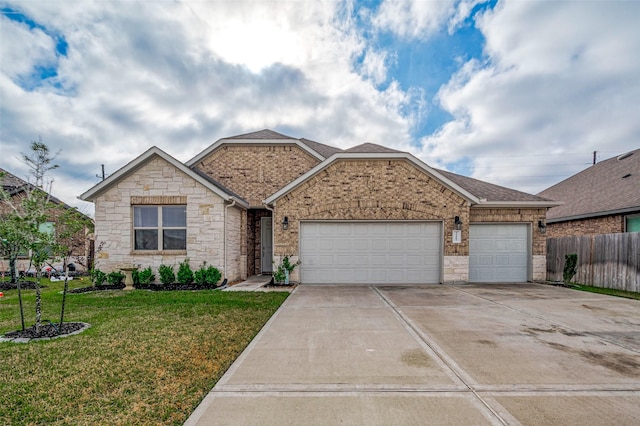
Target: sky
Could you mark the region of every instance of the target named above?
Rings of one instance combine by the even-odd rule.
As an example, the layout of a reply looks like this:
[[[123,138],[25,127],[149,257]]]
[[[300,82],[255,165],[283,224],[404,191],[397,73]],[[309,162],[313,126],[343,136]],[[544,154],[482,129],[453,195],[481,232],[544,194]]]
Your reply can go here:
[[[221,138],[266,129],[343,148],[370,142],[410,152],[431,166],[534,194],[590,166],[595,156],[598,162],[640,147],[640,0],[506,1],[457,0],[171,1],[0,1],[0,166],[25,179],[29,171],[19,158],[34,140],[41,138],[57,156],[59,168],[49,173],[53,195],[91,215],[94,206],[76,198],[101,180],[101,165],[109,175],[154,145],[185,162]]]

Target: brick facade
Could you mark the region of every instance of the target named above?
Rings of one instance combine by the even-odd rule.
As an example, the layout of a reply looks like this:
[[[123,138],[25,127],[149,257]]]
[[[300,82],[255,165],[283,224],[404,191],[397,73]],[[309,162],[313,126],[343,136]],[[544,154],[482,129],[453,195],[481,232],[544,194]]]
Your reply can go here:
[[[276,201],[274,220],[274,256],[278,259],[285,255],[294,255],[296,261],[298,254],[300,221],[309,220],[432,220],[444,223],[444,256],[468,256],[468,232],[463,232],[467,237],[459,244],[453,244],[451,238],[455,216],[459,216],[466,225],[469,221],[469,209],[467,201],[406,160],[341,160],[337,161],[292,191]],[[278,225],[286,215],[290,221],[287,231]]]
[[[224,270],[224,203],[222,199],[163,159],[155,157],[129,175],[123,178],[97,197],[95,204],[96,267],[107,272],[134,265],[139,265],[144,268],[150,265],[155,272],[161,264],[175,265],[189,257],[191,268],[196,269],[204,262]],[[147,201],[153,204],[174,204],[184,199],[187,203],[187,251],[174,251],[134,252],[132,237],[133,231],[132,204],[140,204]],[[241,262],[242,258],[240,241],[242,216],[241,210],[236,207],[228,207],[227,236],[228,246],[232,246],[227,254],[227,279],[232,280],[241,278],[242,270]]]
[[[550,223],[547,224],[547,237],[552,238],[568,236],[619,233],[624,232],[625,228],[625,216],[620,214],[607,216],[562,222]]]
[[[225,145],[217,149],[195,165],[199,169],[247,200],[251,207],[263,207],[262,201],[319,163],[317,159],[295,145],[245,145]]]

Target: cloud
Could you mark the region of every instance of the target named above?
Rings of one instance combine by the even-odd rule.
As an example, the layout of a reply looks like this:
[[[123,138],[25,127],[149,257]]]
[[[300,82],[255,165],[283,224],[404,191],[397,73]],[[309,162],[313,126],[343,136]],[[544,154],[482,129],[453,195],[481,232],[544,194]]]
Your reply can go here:
[[[640,97],[640,55],[640,36],[635,27],[640,18],[640,2],[592,2],[587,5],[577,2],[559,2],[550,7],[544,2],[502,2],[494,11],[485,13],[478,18],[478,26],[486,38],[486,61],[473,60],[466,63],[438,93],[440,106],[455,117],[434,134],[423,138],[423,157],[439,158],[441,166],[455,167],[456,161],[470,162],[475,177],[536,192],[585,167],[590,160],[592,151],[605,151],[604,159],[637,147],[640,134],[640,123],[637,119],[637,101]]]
[[[65,165],[56,171],[57,196],[70,204],[79,205],[75,197],[96,183],[103,163],[109,174],[155,144],[184,162],[219,138],[264,128],[289,129],[293,134],[344,147],[373,140],[399,146],[409,146],[411,98],[396,85],[378,91],[368,72],[364,77],[354,63],[368,48],[354,20],[352,5],[336,1],[306,2],[76,2],[63,9],[52,3],[22,2],[14,6],[40,26],[53,30],[67,41],[66,56],[56,57],[56,41],[37,28],[29,28],[3,16],[2,31],[12,35],[11,44],[3,43],[0,81],[3,101],[0,106],[3,151],[18,152],[39,136],[54,150],[62,149]],[[55,58],[56,82],[44,82],[33,90],[24,86],[18,76],[29,72],[38,63],[52,63]],[[3,159],[1,164],[18,174],[25,170],[15,158]],[[22,52],[33,52],[23,63],[7,66],[5,58],[19,58]],[[375,78],[382,78],[384,70],[373,63],[377,53],[369,50]]]
[[[381,30],[389,31],[402,37],[417,39],[426,39],[447,27],[450,33],[455,31],[470,15],[475,5],[487,2],[479,0],[441,0],[435,1],[413,0],[384,0],[371,20],[373,25]]]

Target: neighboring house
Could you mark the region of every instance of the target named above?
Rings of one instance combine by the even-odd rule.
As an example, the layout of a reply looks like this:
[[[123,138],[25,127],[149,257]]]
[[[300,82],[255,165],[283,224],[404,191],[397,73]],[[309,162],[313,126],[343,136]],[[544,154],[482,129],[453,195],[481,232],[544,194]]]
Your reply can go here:
[[[0,167],[0,181],[2,184],[2,189],[12,198],[12,202],[16,205],[20,204],[20,199],[24,196],[27,189],[33,189],[33,186],[26,181],[5,170]],[[81,258],[83,264],[89,264],[92,244],[92,236],[86,228],[81,237],[86,237],[86,244],[84,248],[75,250],[73,254],[74,258]],[[40,232],[55,232],[56,214],[55,208],[48,211],[48,221],[40,225]],[[25,272],[29,267],[29,258],[27,250],[18,258],[19,260],[17,267],[19,272]],[[52,204],[69,209],[73,209],[59,199],[49,193],[49,200]],[[11,208],[0,200],[0,216],[8,211]],[[7,270],[9,268],[7,260],[0,258],[3,268],[0,269]],[[54,263],[54,259],[50,259],[47,263]],[[87,216],[83,215],[89,222],[91,219]],[[76,265],[81,268],[84,265]],[[79,211],[78,214],[82,215]]]
[[[554,237],[632,232],[640,232],[640,149],[632,151],[600,162],[541,192],[539,196],[564,203],[549,210],[547,217],[548,237]]]
[[[79,197],[95,203],[96,244],[103,247],[96,257],[96,266],[105,271],[136,265],[158,268],[161,263],[173,265],[187,258],[195,269],[204,261],[221,269],[231,282],[256,274],[270,273],[286,254],[301,262],[292,279],[307,283],[381,283],[516,282],[546,279],[545,236],[540,230],[548,208],[558,204],[546,199],[429,167],[411,154],[368,143],[344,150],[305,139],[296,139],[268,130],[221,139],[184,164],[155,146]]]

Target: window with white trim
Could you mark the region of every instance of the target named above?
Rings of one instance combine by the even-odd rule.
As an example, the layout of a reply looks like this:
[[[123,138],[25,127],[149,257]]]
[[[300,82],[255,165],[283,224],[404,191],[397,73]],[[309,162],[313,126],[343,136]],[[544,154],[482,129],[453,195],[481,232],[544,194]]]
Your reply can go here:
[[[133,206],[134,246],[134,250],[139,251],[186,250],[186,205],[153,206],[143,205]]]

